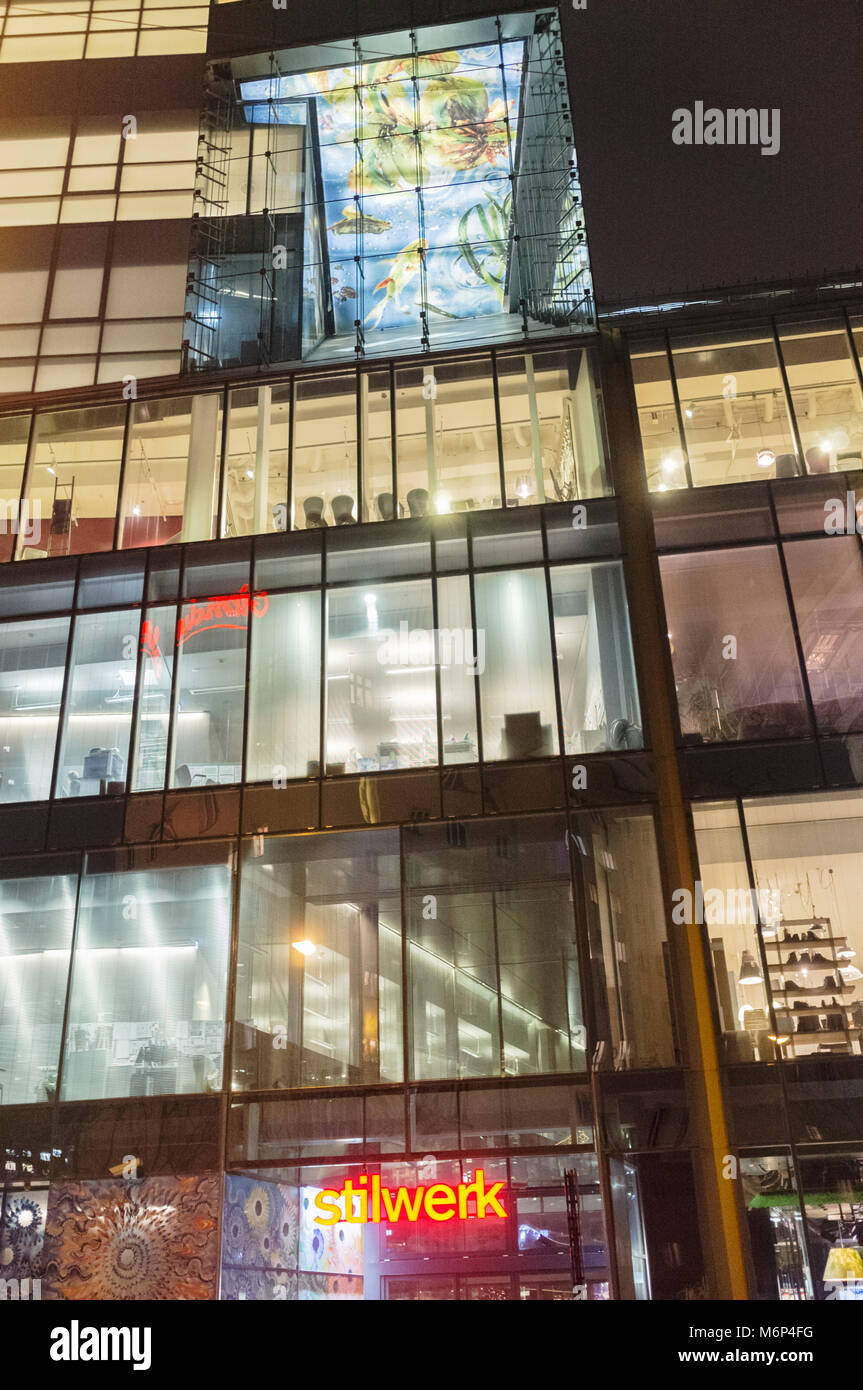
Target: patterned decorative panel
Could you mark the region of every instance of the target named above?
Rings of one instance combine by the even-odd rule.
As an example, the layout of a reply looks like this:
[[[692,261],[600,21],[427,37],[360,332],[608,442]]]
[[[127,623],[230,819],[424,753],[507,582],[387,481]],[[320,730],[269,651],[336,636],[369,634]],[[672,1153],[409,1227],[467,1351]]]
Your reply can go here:
[[[45,1276],[42,1298],[73,1300],[204,1300],[216,1297],[218,1180],[215,1176],[158,1177],[134,1182],[89,1181],[54,1184],[50,1189],[44,1256]]]

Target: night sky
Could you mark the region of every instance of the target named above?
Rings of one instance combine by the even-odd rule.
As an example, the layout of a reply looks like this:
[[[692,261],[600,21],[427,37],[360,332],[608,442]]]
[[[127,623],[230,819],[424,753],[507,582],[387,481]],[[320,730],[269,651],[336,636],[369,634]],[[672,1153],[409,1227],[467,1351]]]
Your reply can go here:
[[[817,276],[863,264],[863,0],[587,0],[586,11],[569,10],[564,24],[575,128],[594,275],[599,302],[729,283]],[[781,108],[781,148],[772,158],[749,146],[676,146],[671,139],[673,109],[692,106],[699,99],[707,106]]]

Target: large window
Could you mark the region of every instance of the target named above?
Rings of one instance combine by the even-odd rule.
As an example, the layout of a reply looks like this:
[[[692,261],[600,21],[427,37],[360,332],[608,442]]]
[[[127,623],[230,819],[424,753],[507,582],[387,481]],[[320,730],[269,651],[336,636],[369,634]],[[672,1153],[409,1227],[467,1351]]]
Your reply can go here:
[[[401,909],[399,891],[399,832],[377,831],[251,842],[243,858],[234,1040],[234,1087],[238,1089],[402,1080]]]
[[[432,765],[438,761],[434,634],[430,583],[426,579],[395,584],[377,584],[327,593],[328,628],[327,663],[327,765],[330,772],[381,770]]]
[[[558,567],[551,571],[552,607],[565,746],[567,754],[640,747],[643,742],[622,570],[618,563],[603,565]]]
[[[460,826],[456,844],[446,827],[414,827],[405,833],[411,1053],[411,1068],[414,1079],[528,1074],[583,1069],[586,1043],[582,1018],[564,823],[555,819]]]
[[[39,537],[20,535],[18,555],[22,558],[66,555],[113,549],[119,478],[124,436],[125,406],[115,405],[96,408],[38,415],[25,500],[29,517],[41,519]]]
[[[832,316],[784,322],[780,319],[734,334],[690,334],[643,340],[633,346],[631,355],[642,442],[650,491],[662,492],[678,488],[851,471],[863,467],[863,394],[860,386],[859,321],[839,312]]]
[[[177,672],[175,688],[171,785],[177,787],[216,785],[241,781],[246,681],[246,651],[248,624],[257,613],[266,619],[266,598],[250,598],[247,592],[221,595],[188,602],[181,606],[177,630]]]
[[[55,1097],[78,877],[67,865],[44,860],[39,873],[0,880],[0,1104],[44,1102]]]
[[[772,547],[753,548],[664,556],[660,566],[682,733],[685,743],[717,742],[795,736],[810,730],[803,684],[778,556]]]
[[[89,856],[82,884],[63,1066],[62,1100],[199,1092],[221,1089],[228,948],[230,933],[231,875],[228,848],[218,845],[148,851],[140,855],[103,853]]]
[[[858,791],[811,797],[802,796],[744,802],[742,825],[733,804],[696,806],[694,816],[704,900],[701,916],[710,937],[718,1001],[730,1059],[739,1060],[860,1055],[863,1032],[863,1002],[858,955],[863,948],[857,910],[862,859],[863,799]],[[753,869],[751,881],[746,868],[746,845]]]
[[[43,800],[50,796],[69,630],[69,618],[47,618],[0,625],[0,794],[0,800],[7,802]]]
[[[471,548],[463,522],[440,520],[432,548],[427,526],[398,528],[400,542],[377,547],[370,532],[329,533],[323,552],[320,536],[260,538],[253,563],[245,542],[153,551],[148,566],[128,555],[111,562],[53,561],[0,588],[0,614],[74,610],[68,659],[69,617],[22,617],[0,624],[0,803],[268,782],[280,789],[289,781],[592,754],[640,749],[644,744],[621,565],[614,560],[545,566],[539,515],[515,533],[476,523]],[[833,672],[822,704],[824,720],[854,717],[855,677],[849,648],[847,666]],[[514,551],[524,560],[521,568],[466,571],[470,548],[475,564],[497,565]],[[563,527],[548,532],[549,549],[567,551],[571,533],[567,507]],[[832,621],[824,604],[812,610],[813,633]],[[371,815],[376,801],[365,797],[378,783],[357,784]],[[62,722],[62,737],[54,779],[56,732]],[[795,585],[819,585],[795,571]],[[599,544],[606,549],[610,530],[603,525]],[[331,581],[322,593],[321,572]]]
[[[319,761],[320,714],[321,598],[318,592],[302,592],[274,595],[269,601],[265,622],[252,624],[246,780],[263,781],[307,776]]]
[[[476,636],[485,640],[485,668],[480,677],[483,742],[485,759],[521,759],[555,754],[558,750],[553,667],[545,579],[541,570],[524,570],[475,576]]]
[[[7,522],[0,526],[0,559],[23,560],[225,537],[317,529],[597,497],[608,493],[600,402],[589,352],[571,349],[530,355],[501,353],[427,361],[422,367],[315,374],[230,391],[225,412],[219,392],[65,411],[0,416],[0,500]],[[93,240],[69,246],[69,282],[62,253],[53,288],[59,315],[98,314],[102,269],[86,269],[95,252]],[[161,372],[171,369],[158,347],[159,330],[142,321],[121,324],[128,343],[106,327],[101,348],[106,382],[122,371],[141,376],[146,370],[132,341],[138,329]],[[142,273],[117,238],[114,257],[124,259],[112,276],[108,311],[126,320],[144,311],[135,302]],[[154,265],[144,286],[147,310],[158,317],[170,311]],[[9,293],[0,304],[14,311]],[[85,340],[76,328],[76,347]]]
[[[223,366],[243,357],[252,364],[303,358],[349,360],[358,355],[426,352],[430,346],[570,333],[593,323],[592,299],[584,227],[560,51],[559,16],[552,10],[496,22],[492,19],[350,40],[303,50],[301,67],[293,50],[243,63],[229,142],[214,128],[217,157],[200,170],[198,191],[206,223],[192,262],[191,356],[201,367]],[[470,454],[472,476],[466,498],[496,488],[493,438],[483,441],[484,419],[476,417],[473,436],[460,420],[458,373],[444,409],[449,458]],[[227,197],[219,185],[223,159],[232,168]],[[421,465],[425,430],[419,430]]]
[[[664,906],[653,815],[647,810],[586,811],[573,817],[571,839],[588,927],[590,969],[596,1013],[596,1066],[616,1068],[670,1065],[675,1059],[675,1041],[673,1036],[667,915]]]
[[[126,786],[133,697],[139,641],[139,613],[127,610],[114,613],[82,614],[75,621],[65,723],[55,793],[64,797],[92,796],[123,792]]]
[[[221,403],[217,394],[133,404],[121,520],[121,547],[126,548],[184,540],[207,540],[213,537],[217,507],[216,486],[221,427]]]

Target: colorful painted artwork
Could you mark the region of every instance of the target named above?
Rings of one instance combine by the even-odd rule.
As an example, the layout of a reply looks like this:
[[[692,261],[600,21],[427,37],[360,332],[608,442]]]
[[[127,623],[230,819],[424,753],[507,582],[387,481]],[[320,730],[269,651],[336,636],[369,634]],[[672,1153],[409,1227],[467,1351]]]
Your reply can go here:
[[[49,1193],[42,1298],[57,1300],[204,1300],[216,1297],[218,1180],[215,1176],[166,1176],[131,1182],[79,1181],[52,1185]]]
[[[298,1248],[298,1196],[296,1187],[230,1174],[226,1177],[225,1202],[223,1225],[223,1269],[296,1271]]]
[[[242,83],[247,118],[256,124],[314,119],[319,143],[327,245],[336,334],[352,334],[358,316],[367,336],[377,330],[419,324],[421,309],[433,320],[469,318],[505,310],[511,205],[511,176],[515,164],[524,53],[522,41],[412,56]]]
[[[363,1227],[342,1221],[327,1229],[314,1223],[314,1197],[321,1188],[309,1187],[298,1188],[261,1179],[229,1174],[226,1179],[222,1243],[221,1299],[225,1300],[276,1301],[314,1300],[326,1298],[355,1299],[363,1297]]]
[[[314,1203],[315,1196],[324,1189],[317,1187],[302,1187],[300,1197],[300,1239],[299,1270],[331,1275],[340,1274],[361,1276],[363,1271],[363,1224],[340,1221],[331,1226],[320,1225],[314,1220],[318,1213]]]

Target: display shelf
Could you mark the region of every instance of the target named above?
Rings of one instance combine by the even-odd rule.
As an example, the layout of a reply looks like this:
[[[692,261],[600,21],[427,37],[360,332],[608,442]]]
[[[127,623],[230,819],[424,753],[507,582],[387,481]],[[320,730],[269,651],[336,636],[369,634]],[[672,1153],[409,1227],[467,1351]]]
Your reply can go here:
[[[849,1052],[858,1044],[863,1029],[852,1022],[851,1007],[856,988],[854,983],[842,979],[840,972],[849,957],[837,954],[848,949],[848,937],[833,935],[831,918],[814,916],[800,919],[783,919],[780,926],[783,935],[763,939],[767,966],[765,983],[778,1029],[789,1034],[788,1046],[791,1056],[809,1055],[823,1045],[846,1045]],[[843,1019],[845,1026],[840,1029],[799,1031],[795,1020],[820,1017],[835,1022]],[[806,999],[819,1000],[800,1008],[792,1008],[793,1001]],[[799,978],[805,970],[808,982],[803,985],[788,982],[791,977]],[[832,986],[822,982],[829,973],[835,982]],[[789,939],[796,927],[803,939]]]

